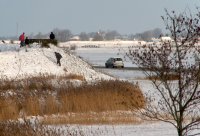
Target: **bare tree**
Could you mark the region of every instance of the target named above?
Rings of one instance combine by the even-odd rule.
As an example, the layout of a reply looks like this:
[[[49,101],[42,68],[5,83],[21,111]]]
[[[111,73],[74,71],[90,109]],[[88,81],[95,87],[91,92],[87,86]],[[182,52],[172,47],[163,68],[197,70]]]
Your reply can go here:
[[[142,47],[137,50],[130,48],[126,55],[143,70],[146,75],[150,80],[154,86],[155,90],[150,90],[146,95],[146,107],[141,112],[145,117],[170,123],[175,127],[179,136],[191,136],[200,135],[200,69],[200,47],[198,43],[200,34],[200,26],[199,22],[200,18],[200,13],[197,9],[197,14],[193,15],[189,12],[186,11],[180,14],[175,13],[174,11],[170,12],[166,11],[166,16],[162,18],[171,36],[172,40],[170,41],[165,41],[159,44],[153,45],[147,45]]]
[[[38,39],[46,38],[48,36],[44,34],[43,35],[40,31],[39,33],[32,37]]]
[[[88,41],[89,39],[89,35],[87,33],[83,32],[81,32],[79,36],[81,41]]]
[[[120,35],[117,31],[113,30],[114,31],[107,31],[105,34],[105,40],[113,40],[118,37],[120,37]]]
[[[158,37],[162,34],[162,30],[159,28],[154,28],[156,29],[146,31],[142,33],[138,33],[134,35],[134,38],[146,41],[151,41],[153,37],[154,38],[160,38]]]
[[[71,31],[67,29],[61,30],[56,28],[56,29],[53,30],[54,33],[57,40],[61,42],[69,41],[72,36],[72,35]]]
[[[94,41],[103,41],[104,39],[101,33],[99,32],[98,32],[94,35],[93,40]]]

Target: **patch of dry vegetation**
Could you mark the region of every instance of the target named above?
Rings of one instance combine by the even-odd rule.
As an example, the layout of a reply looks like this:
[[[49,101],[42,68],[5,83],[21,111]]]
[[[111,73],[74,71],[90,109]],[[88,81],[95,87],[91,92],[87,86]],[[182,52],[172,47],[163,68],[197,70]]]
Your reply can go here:
[[[77,87],[72,86],[67,89],[66,88],[62,88],[58,93],[58,95],[62,103],[65,103],[65,106],[63,110],[65,112],[85,112],[90,111],[99,112],[106,111],[125,110],[129,110],[130,106],[132,108],[142,108],[144,105],[144,99],[143,95],[138,87],[128,82],[121,81],[115,80],[116,81],[110,80],[112,81],[102,81],[95,84],[89,85],[87,84]]]
[[[17,121],[6,121],[0,122],[0,136],[65,136],[63,135],[70,136],[84,136],[82,131],[77,129],[76,130],[70,129],[70,128],[66,126],[65,129],[57,129],[53,127],[48,127],[47,125],[41,124],[39,123],[37,119],[33,121],[26,119],[22,119],[21,122]]]
[[[103,112],[126,111],[132,109],[136,109],[143,108],[145,104],[144,98],[139,87],[128,82],[115,80],[105,81],[101,81],[97,83],[93,84],[88,84],[84,82],[76,87],[65,79],[76,79],[84,81],[84,77],[73,75],[68,76],[70,77],[63,77],[45,76],[28,78],[16,81],[4,80],[0,80],[0,120],[3,121],[10,119],[17,119],[21,117],[32,116],[42,116],[47,115],[49,116],[54,114],[59,115],[68,115],[71,113],[75,113],[76,117],[67,116],[61,120],[60,118],[61,123],[65,122],[66,123],[83,123],[88,124],[92,123],[118,122],[124,122],[130,122],[125,120],[125,118],[113,114],[107,115],[106,119],[102,114]],[[115,120],[109,120],[110,116],[115,116]],[[131,122],[136,119],[132,118],[129,118]],[[47,118],[46,123],[54,121],[47,121]],[[90,113],[96,113],[91,115]],[[66,118],[71,117],[68,119]]]
[[[48,123],[49,124],[102,124],[135,123],[139,121],[134,117],[132,113],[123,112],[132,109],[144,108],[145,104],[144,97],[139,87],[128,82],[115,80],[105,81],[101,81],[94,84],[87,84],[82,76],[71,75],[67,77],[44,76],[28,78],[15,81],[4,79],[0,80],[0,136],[9,136],[13,135],[20,136],[37,136],[46,135],[50,136],[69,135],[74,136],[78,134],[84,136],[83,132],[80,130],[69,130],[63,134],[63,132],[51,128],[47,128]],[[25,119],[23,123],[16,120],[20,118],[26,118],[29,116],[43,116],[43,118],[38,125],[38,123],[32,124]],[[81,80],[82,84],[75,86],[68,80],[73,80],[71,79]],[[94,135],[98,134],[94,131]],[[12,120],[14,121],[7,121]]]
[[[83,76],[79,75],[70,74],[66,76],[61,76],[58,78],[68,80],[70,79],[71,80],[76,80],[85,81],[85,78]]]
[[[144,97],[139,87],[128,82],[115,80],[105,81],[101,81],[94,84],[88,84],[82,76],[72,75],[67,77],[63,76],[62,77],[48,76],[33,77],[14,81],[6,79],[0,79],[0,134],[3,136],[15,135],[18,136],[28,136],[26,135],[34,136],[38,136],[46,134],[57,136],[56,130],[46,130],[45,124],[95,124],[99,123],[104,124],[129,123],[137,122],[137,121],[131,112],[129,115],[123,112],[132,109],[137,109],[145,107],[145,102]],[[23,124],[18,121],[7,121],[10,120],[15,120],[29,116],[39,116],[43,116],[43,124],[37,124],[36,127],[31,126],[30,122],[25,121]],[[73,79],[79,80],[83,83],[75,86],[69,81]],[[73,136],[72,131],[67,132]],[[123,111],[119,113],[115,111]]]
[[[139,118],[135,117],[133,113],[132,112],[118,111],[114,111],[112,112],[95,112],[77,113],[70,113],[62,115],[54,116],[45,116],[42,120],[43,124],[52,124],[54,125],[59,124],[57,125],[64,124],[81,124],[85,125],[102,124],[108,124],[112,125],[119,124],[130,124],[135,123],[133,124],[140,123],[141,123],[141,120]]]
[[[105,130],[101,130],[97,129],[97,130],[89,129],[88,128],[86,132],[83,131],[81,127],[77,126],[77,127],[72,126],[72,128],[70,125],[66,125],[63,127],[55,128],[57,127],[50,126],[43,124],[39,123],[39,120],[37,119],[31,120],[33,119],[21,119],[19,123],[19,121],[6,121],[0,122],[0,136],[89,136],[97,136],[108,133],[108,131],[105,127]]]
[[[44,86],[35,84],[30,87],[24,86],[24,89],[20,88],[20,90],[13,90],[9,87],[11,93],[1,93],[0,106],[0,120],[15,119],[25,115],[25,116],[40,115],[65,114],[71,112],[77,113],[88,112],[98,112],[122,110],[122,111],[132,109],[136,109],[144,107],[144,103],[145,104],[143,95],[138,87],[135,86],[130,83],[121,81],[102,81],[96,84],[85,84],[76,87],[68,84],[57,88],[52,86],[48,84],[44,84]],[[38,84],[42,83],[40,80]],[[32,88],[29,90],[26,88]]]
[[[178,78],[178,75],[174,74],[168,74],[159,76],[154,75],[156,76],[150,76],[146,78],[149,80],[178,80],[179,76]]]
[[[0,79],[0,89],[1,93],[3,90],[4,92],[10,90],[28,90],[26,91],[35,90],[54,90],[54,89],[56,85],[61,85],[64,81],[65,83],[65,84],[69,84],[70,79],[71,80],[74,80],[85,81],[85,78],[81,75],[70,74],[68,75],[58,76],[58,77],[53,75],[43,74],[37,77],[29,77],[22,79],[15,80],[11,80],[3,78]],[[66,82],[67,80],[67,83]]]

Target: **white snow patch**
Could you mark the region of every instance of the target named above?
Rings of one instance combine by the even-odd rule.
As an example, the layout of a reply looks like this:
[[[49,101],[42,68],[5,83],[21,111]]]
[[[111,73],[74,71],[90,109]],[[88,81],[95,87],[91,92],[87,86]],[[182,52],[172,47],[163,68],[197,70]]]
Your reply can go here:
[[[86,81],[94,81],[104,79],[102,80],[107,80],[112,79],[110,76],[97,72],[88,64],[79,58],[71,54],[66,53],[63,49],[54,46],[50,46],[50,48],[41,48],[35,45],[30,48],[28,48],[28,52],[26,52],[24,48],[19,48],[19,45],[15,45],[3,44],[0,47],[1,52],[0,53],[0,76],[4,78],[23,78],[27,76],[35,76],[43,74],[60,75],[68,74],[72,74],[81,75],[85,77]],[[58,66],[56,63],[56,58],[54,52],[58,52],[62,55],[61,64],[63,66]]]

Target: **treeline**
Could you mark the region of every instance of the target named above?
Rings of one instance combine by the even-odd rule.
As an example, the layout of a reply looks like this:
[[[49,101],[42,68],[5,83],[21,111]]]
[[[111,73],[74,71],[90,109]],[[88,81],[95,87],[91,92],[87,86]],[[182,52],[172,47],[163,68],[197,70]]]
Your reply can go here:
[[[96,41],[107,41],[119,39],[120,40],[136,40],[151,41],[153,37],[154,38],[159,38],[161,34],[162,36],[162,31],[160,28],[156,28],[152,30],[145,31],[141,33],[131,34],[123,35],[118,32],[115,30],[111,30],[105,31],[101,30],[97,32],[89,32],[91,33],[81,32],[81,33],[76,35],[72,33],[69,29],[59,29],[57,28],[51,31],[56,35],[56,39],[60,42],[64,42],[72,40],[89,41],[89,40]],[[33,34],[28,35],[29,38],[42,39],[42,38],[44,39],[49,38],[50,31],[49,33],[46,33],[44,34],[40,32],[36,34],[31,33]],[[13,37],[0,37],[0,40],[9,39],[14,40],[18,39],[17,35]]]

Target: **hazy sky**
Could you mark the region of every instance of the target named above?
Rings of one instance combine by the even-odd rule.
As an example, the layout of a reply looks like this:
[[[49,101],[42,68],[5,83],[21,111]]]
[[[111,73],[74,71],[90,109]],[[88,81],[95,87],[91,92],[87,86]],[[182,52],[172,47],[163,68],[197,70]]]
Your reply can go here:
[[[189,8],[192,11],[196,11],[195,7],[200,6],[200,0],[0,0],[0,36],[14,36],[22,32],[28,34],[32,33],[37,34],[38,32],[47,33],[56,28],[65,29],[69,29],[73,34],[77,34],[81,32],[94,32],[100,30],[116,30],[122,34],[128,34],[133,33],[133,34],[156,28],[164,28],[164,26],[160,16],[165,15],[164,8],[168,9],[169,11],[174,10],[179,12]]]

